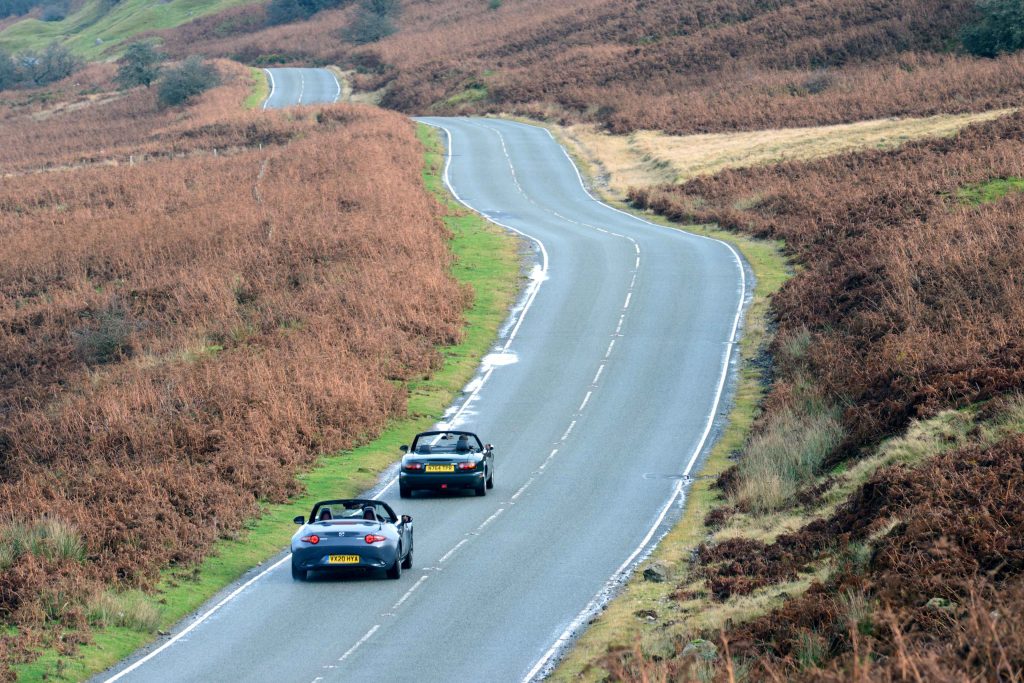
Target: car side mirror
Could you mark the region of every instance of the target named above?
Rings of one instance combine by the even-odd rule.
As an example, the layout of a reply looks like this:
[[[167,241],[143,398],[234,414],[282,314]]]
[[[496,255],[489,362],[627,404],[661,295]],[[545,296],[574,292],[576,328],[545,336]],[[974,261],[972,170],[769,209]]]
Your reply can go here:
[[[487,444],[485,444],[485,450],[490,451],[494,450],[493,449],[493,445],[489,443]]]
[[[304,524],[305,522],[304,516],[300,515],[294,518],[294,523],[300,525]]]
[[[412,517],[409,515],[401,515],[401,520],[403,524],[412,522]]]
[[[409,445],[402,445],[399,450],[404,453],[408,453],[409,449]]]

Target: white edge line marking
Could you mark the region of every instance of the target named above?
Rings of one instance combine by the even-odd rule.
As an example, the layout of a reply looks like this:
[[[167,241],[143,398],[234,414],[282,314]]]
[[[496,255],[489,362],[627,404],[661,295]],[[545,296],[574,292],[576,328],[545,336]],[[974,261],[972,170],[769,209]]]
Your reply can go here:
[[[543,670],[586,619],[599,602],[609,586],[616,582],[646,545],[662,522],[672,504],[683,489],[683,481],[677,481],[672,493],[654,524],[639,545],[602,588],[537,662],[523,679],[524,683],[529,682]],[[587,189],[579,170],[564,147],[558,143],[549,129],[531,124],[513,124],[543,129],[561,150],[576,174],[581,188],[594,201],[631,219],[649,226],[719,243],[729,249],[740,272],[740,294],[730,336],[731,341],[735,341],[746,297],[746,274],[741,257],[733,246],[725,241],[656,224],[600,201]],[[726,383],[734,344],[726,344],[716,396],[708,413],[705,429],[684,470],[684,476],[689,476],[706,443],[714,424]],[[606,356],[610,354],[614,341],[613,339]]]
[[[343,661],[356,651],[359,647],[372,637],[375,632],[380,628],[380,624],[373,626],[367,633],[339,658],[339,662]]]
[[[201,624],[227,603],[236,597],[247,588],[272,571],[290,559],[290,553],[266,569],[240,586],[203,614],[198,617],[188,626],[159,647],[129,666],[107,679],[105,683],[111,683],[130,673],[168,648]]]
[[[269,79],[270,85],[270,91],[267,97],[262,106],[262,110],[266,110],[270,101],[273,96],[275,89],[275,82],[274,78],[270,69],[264,68],[263,70],[267,75]]]
[[[336,92],[332,101],[332,103],[338,103],[341,93],[341,85],[339,80],[333,72],[328,69],[323,69],[332,77],[335,82],[336,86]]]

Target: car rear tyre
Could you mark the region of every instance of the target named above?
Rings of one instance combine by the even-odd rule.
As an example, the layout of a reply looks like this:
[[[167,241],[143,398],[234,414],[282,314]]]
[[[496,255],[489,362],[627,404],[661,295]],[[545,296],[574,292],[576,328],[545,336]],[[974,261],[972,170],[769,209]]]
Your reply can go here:
[[[495,488],[494,487],[493,474],[493,470],[489,475],[487,479],[486,488],[491,489]]]
[[[399,490],[400,498],[409,498],[411,495],[411,489],[407,486],[400,483],[399,486]]]
[[[475,492],[476,496],[485,496],[487,487],[486,485],[486,481],[482,479],[479,484],[475,488]]]
[[[307,577],[307,570],[303,569],[299,569],[295,563],[293,562],[291,566],[291,573],[293,580],[301,581],[305,581]]]
[[[392,579],[400,579],[402,572],[402,564],[400,555],[396,557],[394,564],[387,571],[387,578]]]
[[[411,569],[413,562],[413,552],[411,549],[403,560],[402,559],[401,566],[402,569]]]

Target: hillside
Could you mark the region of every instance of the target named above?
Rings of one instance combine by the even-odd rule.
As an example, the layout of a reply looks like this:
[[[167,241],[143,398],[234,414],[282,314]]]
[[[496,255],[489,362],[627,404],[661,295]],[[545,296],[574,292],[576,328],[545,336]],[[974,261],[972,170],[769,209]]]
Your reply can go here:
[[[241,7],[161,34],[172,54],[196,51],[248,61],[332,62],[356,69],[355,84],[365,90],[383,89],[383,105],[410,113],[464,113],[505,112],[572,122],[596,122],[616,133],[646,128],[682,133],[841,123],[871,118],[965,112],[1015,105],[1023,92],[1024,62],[1018,55],[983,60],[959,52],[959,32],[977,18],[973,1],[886,0],[882,2],[803,0],[765,2],[718,0],[684,3],[670,1],[574,0],[556,3],[522,0],[493,3],[457,0],[407,0],[394,20],[397,33],[361,47],[344,40],[341,33],[353,21],[355,7],[322,12],[311,20],[255,30],[264,20],[262,6]]]

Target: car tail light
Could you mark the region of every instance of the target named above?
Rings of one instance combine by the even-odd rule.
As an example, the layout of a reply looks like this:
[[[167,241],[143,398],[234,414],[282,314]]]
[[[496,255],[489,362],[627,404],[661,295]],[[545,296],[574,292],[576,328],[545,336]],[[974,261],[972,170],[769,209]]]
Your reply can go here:
[[[458,469],[463,470],[467,470],[476,469],[478,463],[474,462],[459,462],[458,465]]]
[[[386,540],[386,536],[375,534],[367,534],[365,537],[365,542],[368,544],[372,544],[378,542],[382,542]]]
[[[311,535],[305,536],[300,538],[301,541],[310,543],[314,545],[318,544],[320,539],[318,535]]]
[[[424,467],[423,463],[415,462],[411,462],[404,465],[404,469],[414,471],[423,470]]]

